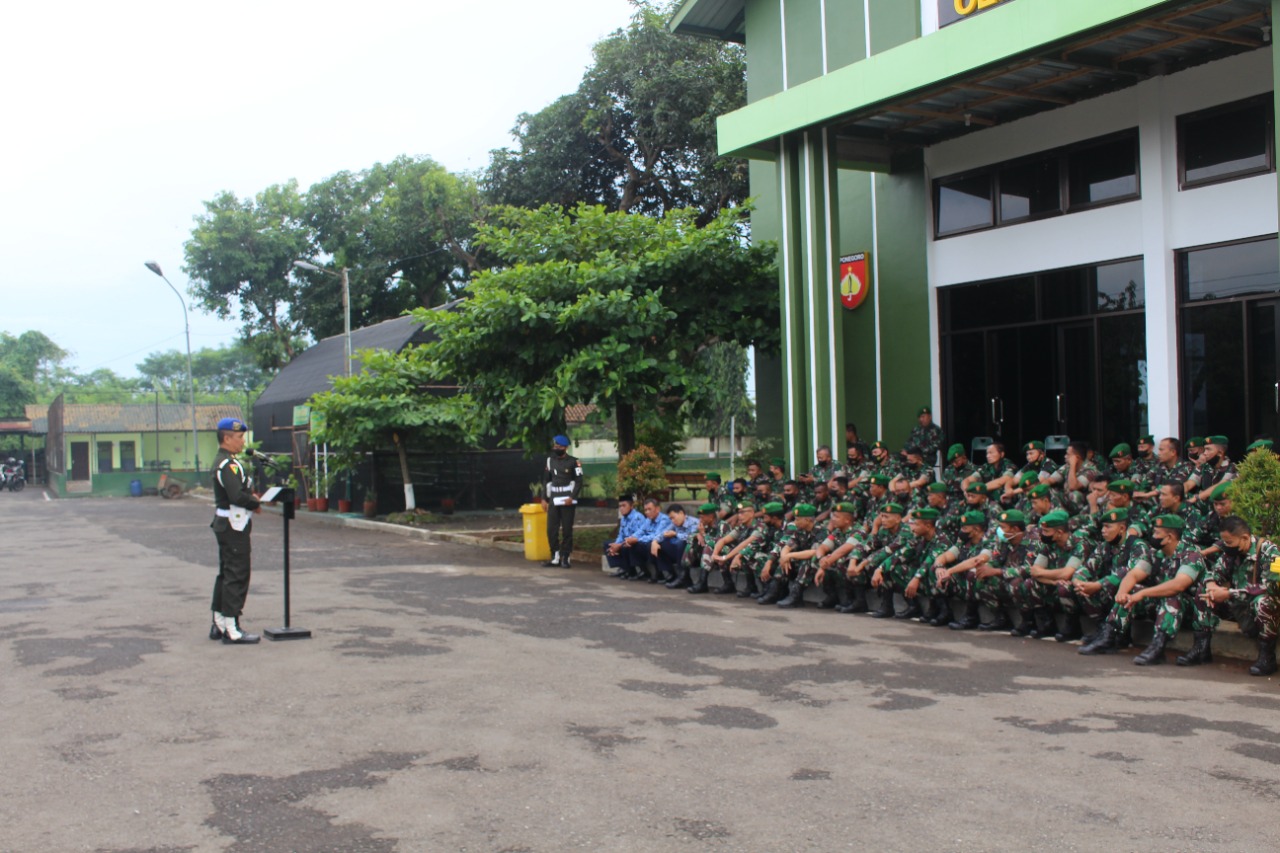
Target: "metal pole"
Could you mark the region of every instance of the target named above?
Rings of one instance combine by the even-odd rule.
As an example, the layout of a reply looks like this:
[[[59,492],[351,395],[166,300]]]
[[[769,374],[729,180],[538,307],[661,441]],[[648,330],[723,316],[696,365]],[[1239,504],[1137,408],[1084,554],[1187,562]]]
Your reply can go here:
[[[344,312],[344,343],[345,365],[345,376],[349,378],[351,374],[351,362],[352,358],[351,343],[351,324],[349,274],[348,268],[344,267],[341,272],[343,306]]]
[[[178,289],[167,279],[158,263],[154,261],[147,261],[144,266],[163,279],[179,300],[183,310],[186,342],[188,379],[192,425],[193,449],[195,469],[198,473],[201,467],[199,457],[197,423],[195,403],[195,389],[192,368],[192,363],[189,319],[186,303]]]

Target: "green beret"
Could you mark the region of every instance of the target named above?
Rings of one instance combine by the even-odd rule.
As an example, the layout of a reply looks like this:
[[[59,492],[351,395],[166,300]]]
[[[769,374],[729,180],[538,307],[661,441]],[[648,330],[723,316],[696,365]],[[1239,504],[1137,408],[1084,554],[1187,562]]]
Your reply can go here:
[[[977,511],[971,511],[964,513],[961,517],[961,522],[962,526],[979,526],[985,528],[987,524],[987,517],[984,513]]]
[[[1228,437],[1218,434],[1220,435],[1211,435],[1206,438],[1206,442],[1223,447],[1227,447],[1229,445],[1229,441]]]
[[[722,477],[719,473],[715,472],[707,473],[705,478],[707,481],[722,482]]]
[[[1261,449],[1271,450],[1273,447],[1273,443],[1271,440],[1261,439],[1250,444],[1246,449],[1246,453],[1251,453],[1256,450]]]
[[[714,503],[704,503],[699,506],[698,511],[701,514],[715,514],[718,510],[718,506]]]
[[[1026,526],[1026,518],[1023,512],[1015,509],[1003,511],[998,517],[999,522],[1022,527]]]
[[[1049,496],[1051,490],[1049,485],[1046,483],[1040,483],[1027,491],[1027,493],[1030,497],[1035,498],[1045,497]]]
[[[941,514],[940,511],[932,507],[924,507],[914,511],[914,517],[921,520],[930,521],[937,521]]]
[[[1231,500],[1232,496],[1229,492],[1231,488],[1231,481],[1221,483],[1213,489],[1210,496],[1213,501]]]
[[[1068,524],[1070,520],[1070,516],[1065,511],[1059,510],[1054,510],[1041,518],[1040,522],[1040,526],[1046,528],[1065,528]]]
[[[1022,448],[1024,452],[1034,449],[1043,451],[1045,448],[1043,441],[1034,440],[1026,443]]]
[[[920,407],[917,411],[917,417],[926,414],[931,414],[931,407],[927,405]]]
[[[741,511],[750,510],[754,512],[755,510],[755,505],[750,502],[741,502],[736,505],[736,510]]]
[[[1171,514],[1166,514],[1155,517],[1154,524],[1154,528],[1176,530],[1180,532],[1184,529],[1184,521],[1180,516]]]
[[[1129,515],[1127,507],[1109,509],[1102,517],[1103,523],[1108,523],[1127,522]]]
[[[956,457],[964,454],[965,450],[964,446],[958,442],[949,447],[946,456],[946,461],[949,462],[953,461]]]
[[[1018,483],[1020,487],[1025,487],[1030,484],[1038,481],[1039,477],[1039,473],[1035,471],[1025,471],[1019,478]]]
[[[885,445],[883,441],[877,440],[872,442],[870,446],[872,450],[877,449],[885,449]]]
[[[975,481],[966,488],[966,492],[970,493],[987,495],[988,493],[987,485],[980,481]]]
[[[762,508],[763,512],[769,515],[784,515],[786,511],[785,505],[780,502],[775,501],[764,504]]]
[[[887,487],[891,481],[891,479],[888,475],[876,474],[869,477],[869,483],[872,485],[877,485]]]
[[[1190,438],[1186,441],[1185,446],[1188,449],[1193,449],[1202,447],[1205,443],[1205,439],[1202,437],[1196,436]]]
[[[1155,445],[1154,435],[1148,434],[1139,437],[1138,443],[1143,444],[1150,444]]]
[[[779,457],[775,457],[770,459],[770,465],[776,467],[782,468],[785,467],[785,459]]]
[[[892,514],[901,515],[904,511],[903,507],[898,503],[890,502],[883,507],[882,512]]]
[[[1125,443],[1120,443],[1113,447],[1110,452],[1108,458],[1113,459],[1131,456],[1132,450],[1129,444]]]
[[[794,511],[795,517],[814,518],[817,514],[817,509],[814,505],[806,503],[800,503],[795,506]]]
[[[926,488],[929,492],[944,493],[947,491],[948,487],[946,482],[936,481],[928,484]]]
[[[852,502],[839,502],[833,506],[833,511],[853,515],[857,515],[857,508]]]
[[[1130,480],[1121,479],[1112,481],[1108,485],[1108,491],[1120,494],[1132,494],[1135,489],[1135,483]]]

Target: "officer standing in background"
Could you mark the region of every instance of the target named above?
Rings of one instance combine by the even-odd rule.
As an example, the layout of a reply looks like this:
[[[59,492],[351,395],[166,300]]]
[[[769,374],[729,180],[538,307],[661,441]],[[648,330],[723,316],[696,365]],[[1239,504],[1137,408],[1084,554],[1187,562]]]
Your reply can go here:
[[[552,557],[544,566],[570,568],[570,557],[573,547],[573,527],[577,501],[582,487],[583,471],[579,460],[567,454],[570,439],[562,434],[552,438],[553,450],[545,464],[543,501],[547,508],[547,535]]]
[[[243,421],[233,418],[224,418],[217,423],[218,449],[211,472],[215,499],[215,517],[211,525],[219,547],[219,572],[214,585],[212,600],[213,621],[209,634],[210,639],[229,644],[251,644],[259,642],[261,636],[242,632],[240,618],[247,595],[250,580],[251,534],[251,513],[261,505],[252,492],[252,478],[245,466],[235,456],[244,449],[247,428]]]

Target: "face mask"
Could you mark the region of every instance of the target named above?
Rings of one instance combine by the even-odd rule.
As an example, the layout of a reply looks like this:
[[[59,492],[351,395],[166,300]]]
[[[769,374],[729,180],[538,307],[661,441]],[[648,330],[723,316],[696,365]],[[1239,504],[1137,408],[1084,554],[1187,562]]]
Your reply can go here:
[[[1008,537],[1003,528],[997,528],[997,537],[1000,542],[1008,542]]]
[[[556,448],[553,452],[557,457],[561,457],[566,456],[567,450],[562,448]]]

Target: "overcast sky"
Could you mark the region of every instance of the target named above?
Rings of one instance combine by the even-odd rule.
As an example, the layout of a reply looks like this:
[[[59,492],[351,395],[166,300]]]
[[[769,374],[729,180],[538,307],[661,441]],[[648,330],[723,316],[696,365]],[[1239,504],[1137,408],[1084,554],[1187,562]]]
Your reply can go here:
[[[0,151],[7,174],[0,200],[0,331],[40,330],[74,354],[69,364],[83,372],[105,367],[127,376],[150,351],[185,348],[181,308],[170,289],[142,265],[153,258],[186,297],[182,247],[204,202],[225,189],[243,197],[295,177],[303,188],[338,171],[362,169],[401,154],[430,156],[454,171],[482,168],[491,149],[511,144],[510,131],[519,112],[534,112],[578,85],[594,42],[626,23],[632,10],[626,0],[374,0],[338,3],[330,0],[229,0],[207,3],[72,0],[7,4],[0,62],[4,83],[0,93]],[[192,348],[216,346],[233,340],[237,324],[191,309]]]

